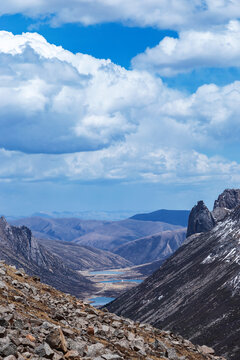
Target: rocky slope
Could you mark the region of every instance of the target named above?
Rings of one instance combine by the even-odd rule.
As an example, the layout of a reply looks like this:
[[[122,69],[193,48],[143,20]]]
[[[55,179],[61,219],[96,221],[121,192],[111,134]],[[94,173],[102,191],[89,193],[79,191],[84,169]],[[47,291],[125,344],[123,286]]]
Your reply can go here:
[[[38,239],[38,242],[43,245],[50,252],[60,257],[69,268],[76,270],[102,270],[122,268],[128,267],[132,265],[131,262],[116,254],[98,249],[79,245],[72,242],[59,241],[46,239]]]
[[[159,328],[168,329],[189,338],[195,343],[206,344],[215,348],[218,354],[222,354],[229,359],[240,360],[240,306],[240,244],[239,240],[240,232],[240,204],[234,209],[230,210],[229,214],[210,231],[191,235],[170,259],[164,263],[161,268],[137,287],[121,296],[108,306],[109,310],[130,318],[150,323]]]
[[[178,229],[180,230],[168,231],[164,231],[160,233],[129,242],[115,249],[115,253],[119,254],[123,258],[127,259],[136,265],[148,263],[153,262],[157,260],[161,260],[163,261],[175,252],[180,246],[186,238],[186,229]]]
[[[41,280],[52,285],[61,290],[78,296],[95,289],[92,283],[84,277],[71,269],[67,266],[64,263],[59,257],[54,255],[43,246],[39,244],[35,237],[33,237],[31,230],[24,226],[20,227],[10,226],[3,216],[0,220],[0,259],[4,260],[9,264],[17,266],[19,268],[23,268],[28,274],[40,276]]]
[[[149,325],[136,323],[118,316],[94,308],[78,299],[62,293],[27,276],[22,271],[18,271],[0,262],[0,359],[11,360],[22,360],[27,359],[38,360],[42,359],[65,360],[78,360],[82,359],[91,360],[116,360],[120,359],[133,360],[162,360],[166,359],[175,360],[210,360],[223,359],[213,356],[213,350],[205,346],[195,346],[191,342],[171,333],[155,329]]]

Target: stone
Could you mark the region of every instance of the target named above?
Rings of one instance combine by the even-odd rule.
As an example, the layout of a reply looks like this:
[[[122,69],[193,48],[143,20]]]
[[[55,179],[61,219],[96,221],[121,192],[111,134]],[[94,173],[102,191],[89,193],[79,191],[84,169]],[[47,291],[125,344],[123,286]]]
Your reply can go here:
[[[68,348],[66,340],[61,329],[62,328],[59,328],[60,340],[61,344],[61,348],[64,352],[65,354],[68,350]]]
[[[94,337],[95,331],[94,333],[94,328],[92,327],[88,327],[87,330],[88,335],[93,335]]]
[[[205,345],[203,345],[202,347],[201,345],[201,350],[204,354],[208,354],[213,355],[215,352],[215,350],[210,347],[209,347]]]
[[[36,338],[30,334],[26,335],[26,338],[32,342],[35,342],[36,340]]]
[[[79,355],[78,351],[74,350],[72,350],[68,351],[65,355],[65,358],[71,360],[79,359]]]
[[[101,353],[105,347],[104,345],[100,343],[98,343],[88,346],[87,352],[87,356],[92,357],[96,356],[101,355]]]
[[[8,286],[2,281],[0,281],[0,289],[4,290],[8,290]]]
[[[48,358],[52,358],[54,354],[53,350],[50,347],[47,343],[46,343],[39,345],[35,350],[35,354],[37,354],[40,358],[44,358],[44,357]]]
[[[6,328],[2,326],[0,326],[0,338],[4,337],[6,333]]]
[[[61,344],[61,342],[59,330],[56,329],[56,330],[51,331],[49,335],[46,338],[46,342],[48,343],[51,348],[55,349],[59,349]]]
[[[0,355],[4,357],[6,357],[12,355],[16,355],[17,353],[17,347],[14,343],[10,342],[2,346],[0,346]]]

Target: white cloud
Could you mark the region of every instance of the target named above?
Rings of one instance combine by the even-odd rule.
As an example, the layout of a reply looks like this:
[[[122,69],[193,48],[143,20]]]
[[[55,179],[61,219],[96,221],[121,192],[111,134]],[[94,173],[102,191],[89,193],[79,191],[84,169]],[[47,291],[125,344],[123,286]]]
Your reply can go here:
[[[173,76],[179,73],[187,72],[197,68],[212,67],[240,67],[240,21],[230,21],[227,25],[213,28],[207,31],[201,31],[193,30],[181,31],[178,38],[165,37],[155,48],[147,48],[145,52],[136,56],[132,61],[133,68],[155,72],[163,76]]]
[[[110,60],[99,60],[87,55],[71,53],[48,43],[44,38],[37,34],[26,34],[14,36],[10,33],[1,31],[0,36],[0,123],[1,127],[0,138],[0,145],[6,149],[34,153],[58,153],[94,150],[108,146],[114,141],[121,140],[128,134],[136,130],[139,120],[135,113],[138,109],[148,105],[163,87],[161,80],[157,81],[147,73],[132,72],[113,64]]]
[[[166,87],[160,79],[144,71],[129,71],[113,64],[108,60],[99,60],[89,56],[80,54],[75,55],[58,47],[48,44],[45,39],[37,34],[24,34],[18,37],[6,32],[0,32],[0,149],[0,180],[7,181],[19,179],[23,181],[35,181],[63,179],[70,181],[96,181],[101,180],[125,182],[129,181],[173,183],[196,183],[214,178],[231,180],[238,179],[240,165],[234,161],[215,156],[210,156],[207,152],[216,153],[228,144],[238,147],[240,132],[240,111],[238,105],[240,101],[240,82],[236,82],[224,87],[213,85],[202,86],[193,94],[189,95]]]
[[[240,8],[238,0],[170,0],[130,0],[62,0],[36,0],[32,1],[28,0],[21,1],[17,0],[7,0],[0,3],[0,14],[16,14],[20,13],[35,18],[49,17],[53,25],[58,25],[64,23],[80,23],[86,25],[107,22],[121,22],[132,25],[145,26],[152,26],[165,29],[179,29],[193,27],[203,27],[207,25],[225,23],[231,19],[235,19],[240,17]]]

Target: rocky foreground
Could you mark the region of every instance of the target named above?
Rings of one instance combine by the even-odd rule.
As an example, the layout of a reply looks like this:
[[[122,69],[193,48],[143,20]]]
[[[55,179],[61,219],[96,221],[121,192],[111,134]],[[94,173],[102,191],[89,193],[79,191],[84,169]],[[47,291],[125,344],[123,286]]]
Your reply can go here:
[[[132,359],[149,359],[196,360],[224,359],[220,357],[215,357],[212,349],[205,346],[195,346],[191,342],[169,332],[165,332],[146,324],[135,323],[130,320],[111,314],[107,310],[101,311],[74,297],[60,292],[50,286],[40,283],[38,277],[28,277],[23,270],[18,270],[14,267],[5,265],[1,260],[0,265],[0,359],[11,360],[22,359],[51,359],[55,360],[68,359],[86,359],[103,360]]]

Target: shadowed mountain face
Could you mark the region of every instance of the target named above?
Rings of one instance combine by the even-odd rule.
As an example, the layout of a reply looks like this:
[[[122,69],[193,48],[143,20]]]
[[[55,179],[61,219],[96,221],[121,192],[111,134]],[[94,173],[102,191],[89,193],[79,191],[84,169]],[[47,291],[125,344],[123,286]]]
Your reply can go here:
[[[116,253],[132,262],[137,265],[142,264],[153,262],[157,260],[161,260],[163,261],[175,252],[179,247],[185,239],[186,235],[186,229],[178,229],[180,230],[168,231],[164,231],[158,234],[153,235],[133,241],[127,243],[114,250]]]
[[[111,269],[128,267],[133,264],[129,261],[116,254],[98,249],[89,247],[80,246],[72,242],[59,241],[46,239],[39,239],[38,242],[43,245],[50,252],[59,256],[63,260],[66,265],[72,269],[77,270],[104,270]]]
[[[50,252],[43,246],[39,244],[37,240],[32,235],[31,230],[24,226],[20,227],[10,226],[3,216],[0,220],[0,259],[4,260],[9,264],[14,265],[18,268],[23,268],[29,275],[38,275],[42,281],[48,284],[53,285],[60,290],[71,293],[78,296],[82,295],[87,291],[93,289],[93,284],[85,278],[65,265],[61,259]]]
[[[187,237],[192,235],[196,233],[206,232],[212,229],[215,225],[216,224],[212,214],[211,213],[206,206],[203,201],[199,201],[197,205],[193,207],[189,216],[188,226],[187,233]]]
[[[180,334],[196,343],[206,344],[215,348],[219,354],[224,355],[228,359],[240,360],[240,306],[240,245],[239,241],[240,227],[240,205],[231,210],[222,221],[218,222],[212,230],[189,236],[176,253],[163,264],[160,269],[138,286],[124,294],[107,306],[109,310],[133,319],[152,324],[157,327],[171,330]]]
[[[158,210],[150,213],[138,214],[130,218],[134,220],[147,221],[152,221],[165,222],[174,225],[179,225],[185,227],[187,227],[188,222],[188,218],[190,211],[186,210],[169,210],[161,209],[163,210]]]

